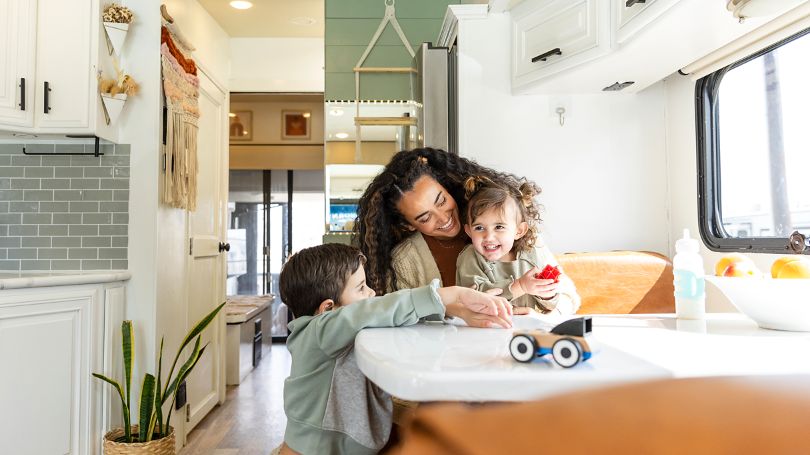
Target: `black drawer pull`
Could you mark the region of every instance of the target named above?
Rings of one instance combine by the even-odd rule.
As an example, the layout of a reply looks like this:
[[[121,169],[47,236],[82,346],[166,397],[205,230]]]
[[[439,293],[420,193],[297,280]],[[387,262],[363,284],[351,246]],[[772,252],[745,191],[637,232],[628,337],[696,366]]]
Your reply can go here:
[[[626,7],[629,8],[633,6],[638,3],[646,3],[646,0],[627,0],[626,3]]]
[[[26,110],[26,82],[25,78],[21,78],[19,88],[20,86],[20,101],[19,106],[22,112]]]
[[[49,82],[45,81],[44,84],[44,114],[48,114],[51,109],[49,105],[49,94],[51,90],[49,86]]]
[[[560,48],[556,48],[554,49],[534,57],[531,61],[534,63],[538,61],[546,61],[548,57],[550,57],[556,55],[562,55],[561,49]]]

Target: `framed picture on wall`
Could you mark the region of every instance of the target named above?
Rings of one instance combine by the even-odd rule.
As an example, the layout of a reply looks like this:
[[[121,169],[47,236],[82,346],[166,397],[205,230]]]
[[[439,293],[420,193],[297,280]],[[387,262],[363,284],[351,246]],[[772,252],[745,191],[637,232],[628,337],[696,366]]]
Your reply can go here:
[[[243,141],[248,141],[252,140],[252,111],[236,111],[229,113],[229,136],[230,140]]]
[[[282,119],[281,138],[284,140],[306,140],[310,139],[310,127],[311,111],[290,110],[282,110]]]

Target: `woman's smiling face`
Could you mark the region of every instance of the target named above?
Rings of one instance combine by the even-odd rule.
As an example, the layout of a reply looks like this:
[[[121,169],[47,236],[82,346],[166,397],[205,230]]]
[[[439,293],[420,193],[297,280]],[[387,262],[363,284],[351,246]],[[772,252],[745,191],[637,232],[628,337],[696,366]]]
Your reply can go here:
[[[404,192],[396,207],[411,227],[424,235],[440,238],[455,238],[459,233],[461,229],[459,218],[458,208],[454,199],[442,185],[429,175],[424,175],[415,180],[413,189]]]

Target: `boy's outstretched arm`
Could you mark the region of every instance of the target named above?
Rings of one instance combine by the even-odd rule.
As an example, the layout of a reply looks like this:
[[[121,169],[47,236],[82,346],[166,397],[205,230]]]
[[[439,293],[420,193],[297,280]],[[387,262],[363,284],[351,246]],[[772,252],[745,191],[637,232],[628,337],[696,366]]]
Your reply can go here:
[[[437,289],[446,308],[446,315],[461,317],[467,321],[469,325],[479,327],[491,327],[500,326],[506,328],[511,327],[512,306],[506,299],[497,295],[501,293],[501,289],[492,289],[485,292],[481,292],[468,288],[455,286]]]
[[[314,326],[318,344],[323,352],[330,356],[338,355],[353,342],[356,335],[362,328],[407,326],[417,323],[420,319],[430,315],[466,316],[471,320],[480,321],[479,327],[490,327],[498,325],[511,328],[511,307],[506,300],[498,296],[460,287],[437,288],[438,280],[434,280],[433,284],[416,289],[399,291],[353,303],[325,313],[311,322]]]

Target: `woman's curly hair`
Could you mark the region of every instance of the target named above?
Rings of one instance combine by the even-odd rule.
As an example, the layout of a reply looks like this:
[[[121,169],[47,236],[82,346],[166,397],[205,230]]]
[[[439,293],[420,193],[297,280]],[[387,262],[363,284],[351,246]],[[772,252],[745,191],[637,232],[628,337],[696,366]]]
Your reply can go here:
[[[382,294],[398,288],[392,257],[393,249],[414,232],[408,229],[409,224],[399,212],[396,206],[404,193],[413,189],[415,181],[425,175],[432,177],[447,190],[455,200],[461,217],[465,213],[466,207],[464,183],[469,176],[481,176],[496,182],[503,182],[511,186],[519,187],[523,180],[511,174],[499,172],[480,165],[473,161],[442,150],[430,148],[420,148],[408,151],[402,151],[394,155],[383,171],[372,180],[359,201],[354,233],[354,241],[366,257],[366,281],[371,288]]]
[[[472,224],[476,218],[488,210],[495,209],[503,213],[509,200],[514,203],[518,218],[517,223],[524,222],[528,223],[528,231],[520,238],[515,241],[513,247],[513,251],[524,252],[529,251],[535,246],[540,218],[540,207],[534,199],[536,195],[540,193],[539,187],[535,183],[521,178],[516,187],[512,182],[495,182],[485,176],[471,176],[464,183],[466,201],[466,209],[462,214],[462,218],[466,224]]]

